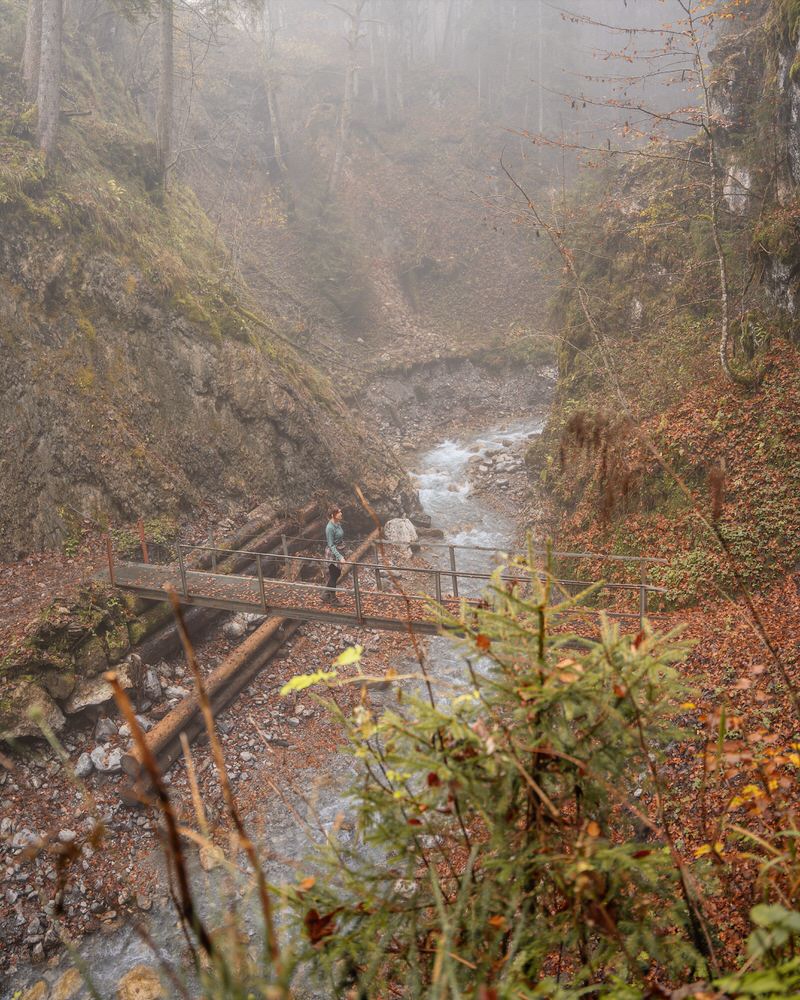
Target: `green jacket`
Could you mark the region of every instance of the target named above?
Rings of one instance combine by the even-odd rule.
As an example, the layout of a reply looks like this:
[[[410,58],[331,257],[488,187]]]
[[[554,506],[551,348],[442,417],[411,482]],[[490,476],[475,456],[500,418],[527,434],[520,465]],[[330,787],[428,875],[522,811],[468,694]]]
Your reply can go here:
[[[336,561],[343,561],[343,557],[340,551],[338,550],[337,545],[341,543],[344,537],[344,532],[343,528],[332,520],[328,521],[325,532],[327,548]]]

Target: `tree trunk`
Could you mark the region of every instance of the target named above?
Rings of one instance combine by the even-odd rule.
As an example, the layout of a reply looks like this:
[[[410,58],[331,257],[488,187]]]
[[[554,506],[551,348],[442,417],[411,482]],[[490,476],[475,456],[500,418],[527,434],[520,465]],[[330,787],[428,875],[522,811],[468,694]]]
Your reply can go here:
[[[391,122],[394,117],[394,101],[393,96],[391,55],[390,32],[388,23],[384,23],[382,31],[383,40],[384,84],[384,92],[385,112],[387,121]]]
[[[369,51],[370,71],[372,98],[373,107],[378,107],[380,101],[377,74],[377,63],[375,55],[375,32],[374,25],[370,25],[368,35]]]
[[[451,44],[452,30],[453,11],[455,0],[449,0],[446,15],[441,45],[441,59],[442,63],[446,62],[448,54],[448,45],[451,45],[449,63],[452,67],[454,52]]]
[[[173,0],[161,0],[159,60],[159,86],[157,116],[157,134],[159,165],[163,187],[167,189],[174,158],[173,140],[174,122],[174,20]]]
[[[273,68],[273,61],[275,45],[275,36],[278,28],[270,0],[265,3],[261,35],[262,71],[273,143],[273,149],[275,162],[281,175],[285,177],[288,173],[284,156],[284,146],[276,92]]]
[[[41,50],[42,42],[42,0],[29,0],[28,4],[27,13],[25,43],[23,58],[23,74],[26,90],[27,99],[32,103],[36,103],[39,82]]]
[[[62,0],[42,0],[41,49],[37,98],[38,110],[38,122],[37,133],[39,146],[45,153],[47,160],[51,159],[56,149],[60,109],[60,89],[61,83],[63,11]]]
[[[355,0],[353,10],[348,14],[350,22],[347,39],[348,49],[348,60],[345,76],[345,83],[334,160],[328,186],[328,196],[332,195],[338,184],[343,164],[349,133],[357,70],[357,52],[361,23],[361,14],[366,0]]]

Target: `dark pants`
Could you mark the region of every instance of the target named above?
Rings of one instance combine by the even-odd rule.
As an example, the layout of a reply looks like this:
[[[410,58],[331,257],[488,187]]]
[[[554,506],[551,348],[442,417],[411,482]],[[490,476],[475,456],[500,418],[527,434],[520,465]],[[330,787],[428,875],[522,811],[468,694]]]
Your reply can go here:
[[[335,589],[341,574],[341,569],[338,563],[332,562],[328,564],[328,578],[326,584],[327,590],[324,596],[324,600],[330,600],[335,597]]]

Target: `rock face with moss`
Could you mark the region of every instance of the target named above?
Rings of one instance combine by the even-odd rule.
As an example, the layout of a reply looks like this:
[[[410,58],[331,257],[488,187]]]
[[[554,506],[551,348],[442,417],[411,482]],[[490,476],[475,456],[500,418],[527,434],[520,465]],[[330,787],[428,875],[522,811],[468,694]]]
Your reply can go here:
[[[4,24],[0,73],[0,360],[4,376],[0,390],[0,477],[0,555],[8,557],[61,541],[72,511],[104,522],[160,513],[183,516],[209,498],[232,511],[266,500],[296,505],[320,490],[349,496],[358,482],[372,499],[389,504],[408,491],[408,483],[358,418],[342,402],[329,379],[302,361],[287,342],[279,321],[253,306],[191,191],[177,184],[165,195],[155,182],[153,142],[118,80],[87,39],[70,41],[67,84],[72,98],[94,108],[93,114],[63,121],[58,164],[46,172],[36,147],[16,62],[22,31],[20,12],[3,2],[0,12]]]

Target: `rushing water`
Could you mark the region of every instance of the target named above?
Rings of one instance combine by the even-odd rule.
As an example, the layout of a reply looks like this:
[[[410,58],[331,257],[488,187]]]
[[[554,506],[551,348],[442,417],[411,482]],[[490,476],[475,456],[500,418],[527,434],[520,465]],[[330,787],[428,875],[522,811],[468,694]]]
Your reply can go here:
[[[468,478],[470,460],[513,445],[539,431],[541,424],[519,422],[503,425],[472,437],[445,441],[418,456],[414,467],[422,508],[431,516],[433,525],[444,532],[444,545],[480,547],[484,552],[457,550],[459,570],[485,573],[496,566],[496,554],[511,544],[516,529],[512,516],[500,513],[472,490]],[[282,798],[272,795],[258,814],[246,818],[250,830],[258,829],[270,859],[266,865],[268,878],[276,884],[294,879],[314,840],[321,840],[341,815],[352,811],[345,791],[357,778],[355,761],[346,754],[332,753],[325,771],[296,775],[295,786],[304,790],[284,789]],[[101,997],[114,996],[119,978],[136,964],[154,964],[153,954],[131,925],[108,935],[90,935],[78,947]],[[193,875],[209,926],[219,926],[231,908],[226,901],[230,883],[218,870],[206,873],[197,866]],[[432,675],[457,689],[464,681],[464,662],[451,642],[444,638],[427,639],[427,667]],[[158,908],[147,917],[147,926],[162,959],[174,964],[184,944],[175,924],[175,913],[169,908]],[[257,918],[252,908],[237,906],[253,932],[257,931]],[[449,566],[446,548],[439,559],[444,570]],[[13,996],[13,988],[0,990],[4,999]],[[344,836],[350,826],[345,819]],[[57,978],[49,972],[46,978]]]

